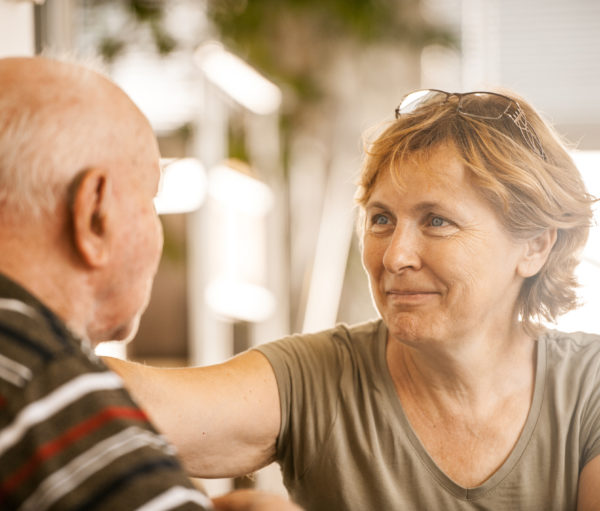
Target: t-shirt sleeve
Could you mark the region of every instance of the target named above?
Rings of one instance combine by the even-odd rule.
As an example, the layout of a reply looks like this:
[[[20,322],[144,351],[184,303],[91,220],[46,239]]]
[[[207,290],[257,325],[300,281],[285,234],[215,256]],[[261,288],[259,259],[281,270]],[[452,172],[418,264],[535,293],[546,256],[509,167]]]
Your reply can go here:
[[[277,455],[283,471],[284,478],[300,479],[306,472],[329,434],[337,414],[340,381],[344,359],[348,354],[341,343],[336,340],[335,330],[315,334],[291,336],[275,342],[258,346],[256,349],[265,355],[273,367],[279,390],[282,417],[280,431],[277,442]]]
[[[23,379],[0,380],[0,508],[31,510],[56,509],[110,509],[114,511],[143,508],[154,509],[212,509],[211,500],[192,485],[174,454],[174,449],[152,426],[146,416],[123,388],[120,378],[100,363],[96,364],[82,357],[62,354],[29,373],[22,369]]]
[[[581,457],[581,468],[583,468],[587,463],[600,454],[600,355],[594,350],[595,355],[589,363],[590,367],[582,368],[586,374],[586,378],[582,384],[581,391],[584,395],[583,398],[585,405],[583,410],[581,430],[581,436],[583,443]],[[600,339],[595,343],[600,344]]]

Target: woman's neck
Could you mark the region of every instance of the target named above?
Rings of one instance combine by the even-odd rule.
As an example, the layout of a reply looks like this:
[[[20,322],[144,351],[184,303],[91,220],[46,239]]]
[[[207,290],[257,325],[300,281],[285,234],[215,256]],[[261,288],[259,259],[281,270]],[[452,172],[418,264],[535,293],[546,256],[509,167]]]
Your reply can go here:
[[[408,393],[423,404],[428,403],[437,410],[446,409],[448,413],[454,413],[458,409],[471,409],[473,413],[485,413],[485,409],[492,407],[508,395],[526,390],[532,391],[535,369],[535,341],[523,332],[519,323],[499,336],[480,336],[450,345],[441,346],[435,343],[411,344],[410,346],[395,338],[389,338],[386,350],[387,363],[397,390],[401,398]]]
[[[434,344],[408,345],[397,339],[388,339],[386,356],[388,365],[406,418],[427,452],[441,470],[456,483],[466,488],[478,486],[491,477],[506,460],[516,444],[525,426],[533,397],[535,376],[536,343],[519,329],[514,329],[512,337],[496,338],[487,337],[442,348]]]

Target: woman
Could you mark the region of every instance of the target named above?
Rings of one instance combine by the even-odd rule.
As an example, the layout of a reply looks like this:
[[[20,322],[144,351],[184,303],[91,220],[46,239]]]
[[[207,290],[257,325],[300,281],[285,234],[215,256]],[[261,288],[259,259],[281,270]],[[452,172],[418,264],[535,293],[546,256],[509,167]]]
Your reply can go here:
[[[442,510],[503,509],[600,509],[600,393],[598,389],[600,337],[544,330],[538,320],[553,320],[576,305],[574,270],[590,226],[592,198],[587,194],[577,170],[558,138],[527,103],[511,95],[486,92],[455,94],[430,89],[409,94],[396,111],[396,119],[373,142],[367,152],[357,194],[363,262],[380,319],[351,327],[343,325],[322,333],[295,336],[261,346],[218,366],[166,371],[121,363],[116,366],[160,426],[179,447],[189,469],[201,476],[241,475],[277,459],[293,499],[310,510],[438,509]]]

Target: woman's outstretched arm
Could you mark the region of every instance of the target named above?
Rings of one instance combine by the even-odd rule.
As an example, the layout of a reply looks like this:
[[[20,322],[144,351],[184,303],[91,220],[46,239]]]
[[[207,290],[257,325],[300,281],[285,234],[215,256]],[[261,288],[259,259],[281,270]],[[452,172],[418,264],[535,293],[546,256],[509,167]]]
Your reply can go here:
[[[246,474],[264,466],[274,460],[281,417],[278,390],[274,373],[268,360],[258,351],[248,351],[220,364],[204,367],[165,369],[109,358],[103,360],[124,379],[126,386],[138,403],[149,415],[153,422],[177,448],[188,473],[196,477],[232,477]]]

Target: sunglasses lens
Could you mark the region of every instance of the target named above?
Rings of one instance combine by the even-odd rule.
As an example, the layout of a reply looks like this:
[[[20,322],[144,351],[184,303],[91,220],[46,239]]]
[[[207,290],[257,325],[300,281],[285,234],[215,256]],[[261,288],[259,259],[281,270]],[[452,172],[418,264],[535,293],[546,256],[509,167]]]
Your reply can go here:
[[[447,98],[448,94],[442,91],[430,90],[421,90],[410,93],[406,96],[396,110],[397,115],[408,114],[412,113],[422,106],[442,102]]]

